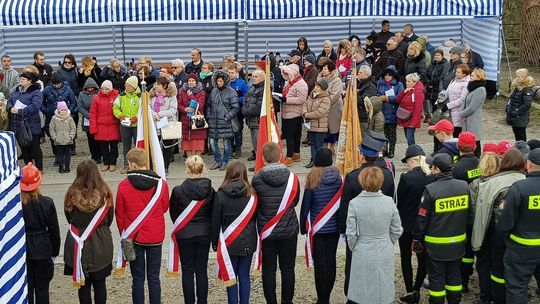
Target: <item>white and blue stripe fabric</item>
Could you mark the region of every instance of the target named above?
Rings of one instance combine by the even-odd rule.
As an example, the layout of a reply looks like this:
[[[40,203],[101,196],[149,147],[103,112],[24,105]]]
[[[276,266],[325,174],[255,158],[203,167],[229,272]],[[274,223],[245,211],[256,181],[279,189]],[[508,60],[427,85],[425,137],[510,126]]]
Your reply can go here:
[[[25,232],[23,215],[20,194],[19,181],[21,177],[20,170],[17,164],[17,158],[16,145],[14,134],[10,132],[0,132],[0,303],[5,304],[10,304],[27,303],[26,261]]]

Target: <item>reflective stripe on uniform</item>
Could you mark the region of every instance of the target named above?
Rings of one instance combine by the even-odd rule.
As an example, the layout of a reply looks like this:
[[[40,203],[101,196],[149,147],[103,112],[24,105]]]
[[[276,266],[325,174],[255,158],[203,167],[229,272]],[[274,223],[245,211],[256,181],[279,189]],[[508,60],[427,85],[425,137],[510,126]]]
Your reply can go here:
[[[466,240],[466,233],[464,233],[464,234],[456,236],[450,237],[435,237],[426,235],[424,240],[427,242],[437,244],[448,244],[462,242]]]
[[[462,291],[462,285],[454,285],[456,286],[450,285],[445,285],[445,289],[449,291],[456,292]]]
[[[496,275],[491,274],[491,280],[492,280],[497,283],[500,284],[505,284],[505,280],[501,278],[494,276]]]
[[[473,264],[474,262],[474,258],[467,258],[463,257],[461,261],[463,262],[461,263]]]
[[[429,290],[429,292],[430,296],[437,297],[444,297],[446,296],[446,292],[445,290],[441,291],[437,291]]]
[[[521,238],[512,234],[510,234],[510,238],[514,241],[520,244],[530,246],[540,246],[540,239],[529,239]]]

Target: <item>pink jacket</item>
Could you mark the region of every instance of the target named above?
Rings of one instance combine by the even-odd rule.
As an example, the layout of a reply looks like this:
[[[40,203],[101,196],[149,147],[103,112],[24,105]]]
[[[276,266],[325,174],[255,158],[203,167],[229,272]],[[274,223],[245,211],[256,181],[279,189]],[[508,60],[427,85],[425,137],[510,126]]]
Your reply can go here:
[[[447,90],[449,101],[447,104],[449,110],[450,109],[451,116],[451,120],[455,128],[456,127],[461,127],[461,119],[460,112],[466,96],[468,93],[467,86],[470,79],[470,76],[467,75],[461,79],[454,79],[448,86]]]
[[[292,85],[289,89],[286,95],[286,102],[281,104],[281,113],[283,119],[290,119],[302,116],[303,110],[303,105],[307,99],[308,95],[308,86],[306,82],[302,79]],[[298,65],[294,64],[290,64],[283,67],[282,70],[282,75],[286,81],[290,81],[294,79],[299,73]]]

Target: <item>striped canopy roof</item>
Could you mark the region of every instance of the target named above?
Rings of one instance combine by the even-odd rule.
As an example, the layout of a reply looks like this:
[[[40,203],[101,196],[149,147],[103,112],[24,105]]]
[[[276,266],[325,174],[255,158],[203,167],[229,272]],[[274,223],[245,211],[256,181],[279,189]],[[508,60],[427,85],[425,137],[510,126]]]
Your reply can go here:
[[[0,26],[16,27],[21,26],[61,25],[70,24],[91,25],[113,23],[125,24],[154,22],[227,21],[252,21],[282,19],[330,17],[403,16],[454,16],[461,17],[484,16],[500,16],[502,12],[502,0],[338,0],[0,0]]]

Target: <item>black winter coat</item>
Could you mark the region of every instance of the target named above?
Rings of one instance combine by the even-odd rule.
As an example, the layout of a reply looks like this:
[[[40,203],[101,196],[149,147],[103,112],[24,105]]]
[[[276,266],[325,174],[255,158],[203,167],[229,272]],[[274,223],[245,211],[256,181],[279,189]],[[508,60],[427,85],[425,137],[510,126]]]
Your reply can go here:
[[[211,223],[211,234],[212,246],[216,251],[218,243],[220,230],[225,230],[242,212],[249,201],[250,197],[246,197],[246,191],[245,184],[241,181],[233,181],[233,182],[217,191],[215,197]],[[253,216],[245,228],[236,239],[232,242],[228,248],[229,255],[234,256],[244,256],[253,254],[256,250],[257,245],[256,212]]]
[[[397,189],[397,206],[401,220],[402,226],[405,232],[411,232],[414,228],[416,217],[418,213],[418,207],[420,203],[422,194],[426,185],[434,181],[434,177],[431,175],[426,175],[420,167],[415,167],[411,171],[405,172],[401,175]]]
[[[114,69],[110,68],[107,66],[102,70],[100,74],[100,78],[104,80],[109,80],[113,83],[113,88],[118,90],[119,92],[123,92],[125,89],[125,82],[130,75],[129,75],[126,67],[122,65],[120,67],[120,72],[116,72]]]
[[[451,81],[455,78],[455,74],[457,67],[463,62],[459,59],[453,62],[449,61],[444,64],[443,71],[440,79],[439,88],[441,90],[446,90]]]
[[[365,107],[364,102],[364,98],[367,97],[377,96],[377,89],[376,80],[372,77],[368,77],[367,79],[359,80],[357,90],[358,88],[358,100],[357,104],[359,117],[361,123],[368,123],[368,114]]]
[[[404,67],[406,58],[404,54],[400,51],[396,49],[392,51],[387,50],[383,52],[377,60],[377,61],[373,63],[372,70],[372,76],[376,77],[377,79],[385,75],[381,75],[384,70],[390,65],[394,65],[396,68],[400,79],[404,79]]]
[[[202,236],[210,236],[210,224],[215,192],[211,184],[211,180],[207,178],[187,178],[181,185],[174,187],[171,194],[169,211],[171,219],[174,223],[181,213],[185,210],[192,200],[198,200],[207,199],[202,206],[187,225],[176,235],[177,239],[183,239]]]
[[[212,76],[212,83],[214,87],[210,95],[206,108],[206,118],[209,126],[208,131],[209,137],[215,139],[231,138],[235,135],[232,129],[231,120],[236,117],[239,110],[238,96],[235,90],[229,87],[229,79],[228,74],[218,69]],[[217,88],[216,79],[217,76],[221,77],[225,80],[223,88]]]
[[[528,126],[530,110],[532,101],[533,93],[532,87],[527,87],[520,90],[515,88],[512,93],[506,107],[506,120],[507,124],[513,127],[526,127]]]
[[[438,63],[434,60],[432,61],[430,66],[427,68],[426,81],[426,99],[434,102],[437,98],[440,91],[440,83],[445,63],[448,61],[444,58]]]
[[[422,81],[422,83],[426,83],[427,75],[426,77],[427,71],[425,61],[425,56],[423,52],[421,52],[419,56],[415,57],[411,57],[407,56],[405,62],[404,68],[404,72],[403,76],[406,76],[413,73],[417,73],[420,77],[420,81]],[[399,78],[404,81],[405,81],[405,78]]]
[[[264,82],[262,82],[257,85],[251,85],[245,97],[244,102],[242,109],[242,114],[245,118],[247,126],[251,129],[255,129],[259,128],[259,124],[261,108],[264,95]]]
[[[467,154],[461,155],[459,161],[455,162],[451,172],[452,172],[453,178],[456,179],[465,181],[469,184],[475,179],[479,177],[479,175],[475,174],[473,170],[478,168],[479,160],[475,155],[471,153],[472,154]]]
[[[54,203],[51,198],[44,196],[39,196],[38,200],[32,200],[22,206],[25,225],[26,241],[26,258],[29,260],[43,260],[58,256],[60,248],[60,233],[57,215]]]
[[[276,215],[282,198],[285,192],[290,172],[285,165],[276,163],[266,165],[252,180],[252,184],[258,196],[258,208],[257,225],[258,231],[261,231],[268,221]],[[277,224],[271,234],[267,239],[272,240],[288,239],[297,236],[299,232],[299,227],[297,215],[294,207],[296,206],[299,200],[300,190],[292,203],[292,207],[288,210]]]

